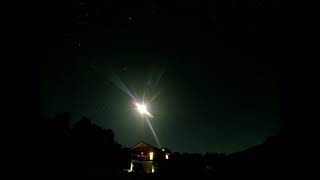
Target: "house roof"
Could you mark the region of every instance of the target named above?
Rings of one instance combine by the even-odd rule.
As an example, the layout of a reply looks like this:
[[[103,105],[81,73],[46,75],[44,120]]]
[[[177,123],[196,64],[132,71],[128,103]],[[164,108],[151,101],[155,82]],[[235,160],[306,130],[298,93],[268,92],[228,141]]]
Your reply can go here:
[[[129,150],[142,149],[153,149],[160,150],[158,148],[154,147],[154,146],[149,144],[142,141],[138,143],[129,149]]]

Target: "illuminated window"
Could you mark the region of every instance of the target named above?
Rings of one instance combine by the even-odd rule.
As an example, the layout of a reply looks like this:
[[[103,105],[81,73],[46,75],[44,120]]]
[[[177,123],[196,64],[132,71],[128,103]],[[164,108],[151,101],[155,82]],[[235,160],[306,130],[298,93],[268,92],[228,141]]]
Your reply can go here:
[[[165,157],[165,159],[169,159],[169,154],[166,154]]]
[[[154,153],[152,152],[150,152],[149,155],[149,159],[152,160],[153,160]]]

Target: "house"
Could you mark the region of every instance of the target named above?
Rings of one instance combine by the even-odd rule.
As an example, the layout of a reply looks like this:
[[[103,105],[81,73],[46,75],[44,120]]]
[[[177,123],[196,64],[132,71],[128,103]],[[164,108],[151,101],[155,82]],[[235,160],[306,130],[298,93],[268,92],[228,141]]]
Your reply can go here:
[[[149,144],[144,142],[140,142],[129,149],[129,151],[131,158],[131,163],[130,167],[129,172],[140,173],[155,173],[159,171],[159,166],[161,162],[169,159],[170,155],[169,151],[167,149],[163,148],[160,149],[153,146]]]

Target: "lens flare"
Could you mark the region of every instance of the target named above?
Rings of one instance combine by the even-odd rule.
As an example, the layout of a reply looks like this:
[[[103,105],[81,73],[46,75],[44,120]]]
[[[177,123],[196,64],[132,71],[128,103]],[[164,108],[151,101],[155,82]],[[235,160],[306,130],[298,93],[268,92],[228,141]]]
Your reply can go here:
[[[155,131],[150,122],[150,118],[154,118],[154,117],[148,110],[148,106],[158,95],[160,91],[158,91],[154,94],[149,96],[146,95],[148,91],[144,90],[142,98],[139,98],[133,86],[131,91],[128,86],[114,73],[112,73],[113,77],[110,77],[110,80],[114,86],[118,88],[131,99],[131,101],[134,105],[139,113],[141,114],[143,119],[145,119],[150,128],[151,131],[159,148],[161,147],[161,145]],[[163,69],[157,78],[156,81],[155,85],[152,87],[151,91],[154,92],[154,88],[156,88],[165,70],[165,68],[163,68]],[[147,83],[151,85],[151,80]]]

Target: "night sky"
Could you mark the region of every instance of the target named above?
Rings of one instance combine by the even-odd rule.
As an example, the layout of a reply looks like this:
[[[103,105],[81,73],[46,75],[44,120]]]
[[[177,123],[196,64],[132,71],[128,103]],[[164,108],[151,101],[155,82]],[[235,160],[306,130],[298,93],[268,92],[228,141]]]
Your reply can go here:
[[[146,92],[146,98],[159,93],[148,108],[154,117],[151,121],[161,143],[173,151],[186,152],[223,152],[228,153],[240,151],[263,142],[268,137],[276,134],[280,129],[280,88],[278,78],[278,52],[280,48],[278,41],[277,5],[264,1],[184,1],[180,0],[168,1],[110,1],[82,1],[69,2],[59,1],[47,1],[48,27],[45,32],[45,37],[48,55],[41,65],[41,104],[43,113],[50,116],[64,112],[70,112],[74,121],[78,120],[83,116],[89,117],[101,127],[113,129],[119,143],[129,147],[142,140],[157,145],[147,124],[133,107],[132,100],[111,81],[116,75],[133,91],[140,97]]]

